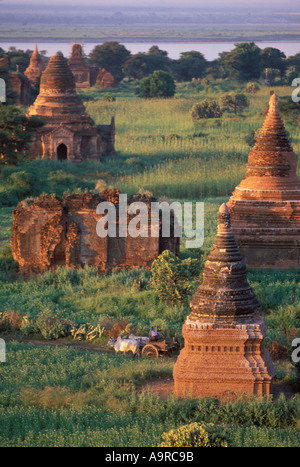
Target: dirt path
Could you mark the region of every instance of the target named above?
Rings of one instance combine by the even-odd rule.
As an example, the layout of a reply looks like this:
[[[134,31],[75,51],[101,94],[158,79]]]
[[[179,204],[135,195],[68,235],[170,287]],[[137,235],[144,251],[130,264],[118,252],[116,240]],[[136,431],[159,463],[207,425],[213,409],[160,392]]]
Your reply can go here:
[[[88,351],[112,353],[115,351],[111,348],[97,345],[89,342],[77,341],[68,341],[65,339],[49,340],[28,338],[23,336],[24,337],[18,339],[15,335],[9,335],[5,336],[6,343],[12,340],[16,340],[23,343],[30,343],[35,345],[48,346],[57,346],[73,348]],[[163,399],[167,398],[167,396],[174,393],[174,383],[173,379],[167,378],[165,379],[153,380],[138,388],[137,392],[148,391],[153,392]],[[289,385],[275,382],[273,384],[273,395],[274,399],[278,398],[280,394],[284,394],[286,398],[292,398],[296,393]]]

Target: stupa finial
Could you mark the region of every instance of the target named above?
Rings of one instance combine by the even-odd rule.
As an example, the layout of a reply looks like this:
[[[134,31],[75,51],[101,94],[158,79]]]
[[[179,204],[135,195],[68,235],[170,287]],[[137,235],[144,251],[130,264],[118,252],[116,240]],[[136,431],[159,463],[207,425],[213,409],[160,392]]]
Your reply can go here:
[[[230,231],[230,212],[228,207],[226,203],[223,203],[220,207],[218,213],[218,233],[226,232]]]

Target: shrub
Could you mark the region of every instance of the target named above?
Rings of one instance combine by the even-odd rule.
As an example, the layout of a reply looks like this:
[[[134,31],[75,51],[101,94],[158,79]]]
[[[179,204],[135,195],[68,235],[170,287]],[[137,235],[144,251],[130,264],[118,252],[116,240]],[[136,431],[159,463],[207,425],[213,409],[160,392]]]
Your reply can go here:
[[[20,329],[21,333],[25,336],[33,335],[35,332],[35,326],[33,322],[34,321],[30,319],[26,316],[24,316],[21,323]]]
[[[210,101],[206,99],[205,99],[199,103],[194,104],[194,105],[191,110],[191,115],[194,122],[202,119],[211,118],[219,118],[222,116],[222,112],[219,105],[218,105],[216,101]]]
[[[254,82],[248,82],[245,88],[245,92],[250,94],[254,94],[260,90],[260,88],[258,84]]]
[[[175,81],[172,76],[168,73],[157,69],[154,73],[145,78],[141,80],[140,85],[137,91],[140,97],[149,98],[169,98],[174,96],[176,89]]]
[[[171,303],[173,307],[177,303],[181,303],[186,301],[192,292],[192,286],[191,281],[192,277],[195,273],[197,260],[193,260],[190,258],[183,260],[174,257],[176,256],[168,250],[166,250],[152,263],[151,272],[152,275],[150,281],[152,287],[158,294],[161,301],[165,301]]]
[[[181,426],[180,428],[162,434],[163,442],[158,445],[158,447],[228,447],[228,441],[222,434],[218,434],[215,432],[215,428],[213,424],[201,424],[196,422],[188,425]]]
[[[112,94],[108,94],[103,96],[103,100],[109,102],[114,102],[116,101],[116,97]]]
[[[21,313],[20,312],[16,312],[12,310],[11,310],[0,313],[0,331],[16,331],[20,330],[23,317]]]
[[[46,339],[57,339],[65,336],[69,334],[72,324],[71,322],[66,320],[60,319],[58,315],[47,309],[41,313],[38,317],[36,323],[36,330]]]

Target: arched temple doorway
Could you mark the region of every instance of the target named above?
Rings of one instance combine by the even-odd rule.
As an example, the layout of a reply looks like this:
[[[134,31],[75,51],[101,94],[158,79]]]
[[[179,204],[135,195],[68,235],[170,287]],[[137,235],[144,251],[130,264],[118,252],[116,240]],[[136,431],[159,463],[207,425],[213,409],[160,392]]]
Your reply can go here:
[[[66,266],[66,255],[65,246],[63,243],[59,243],[56,247],[54,251],[53,260],[53,265],[56,266]]]
[[[57,159],[61,161],[69,159],[68,158],[68,150],[66,145],[62,143],[57,147]]]

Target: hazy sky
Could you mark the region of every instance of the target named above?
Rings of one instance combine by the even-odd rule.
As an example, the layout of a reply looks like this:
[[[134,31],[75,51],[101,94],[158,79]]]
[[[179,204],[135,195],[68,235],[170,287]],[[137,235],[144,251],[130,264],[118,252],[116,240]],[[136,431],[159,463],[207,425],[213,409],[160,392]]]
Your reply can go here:
[[[300,4],[299,0],[252,0],[248,2],[244,2],[240,0],[228,0],[224,1],[220,0],[185,0],[183,3],[182,0],[143,0],[141,3],[141,0],[85,0],[84,5],[96,5],[100,7],[110,7],[117,5],[124,7],[129,6],[146,7],[144,6],[180,7],[184,8],[188,6],[199,7],[203,6],[207,7],[222,6],[223,8],[230,7],[247,8],[251,9],[255,6],[263,5],[265,7],[270,5],[270,11],[272,10],[272,6],[280,7],[281,5],[283,10],[288,6],[289,8],[293,7],[298,8]],[[73,4],[81,5],[83,4],[82,0],[51,0],[50,5],[47,1],[47,6],[49,6],[54,3],[64,5],[75,5]],[[39,0],[2,0],[3,3],[16,4],[44,4]]]

